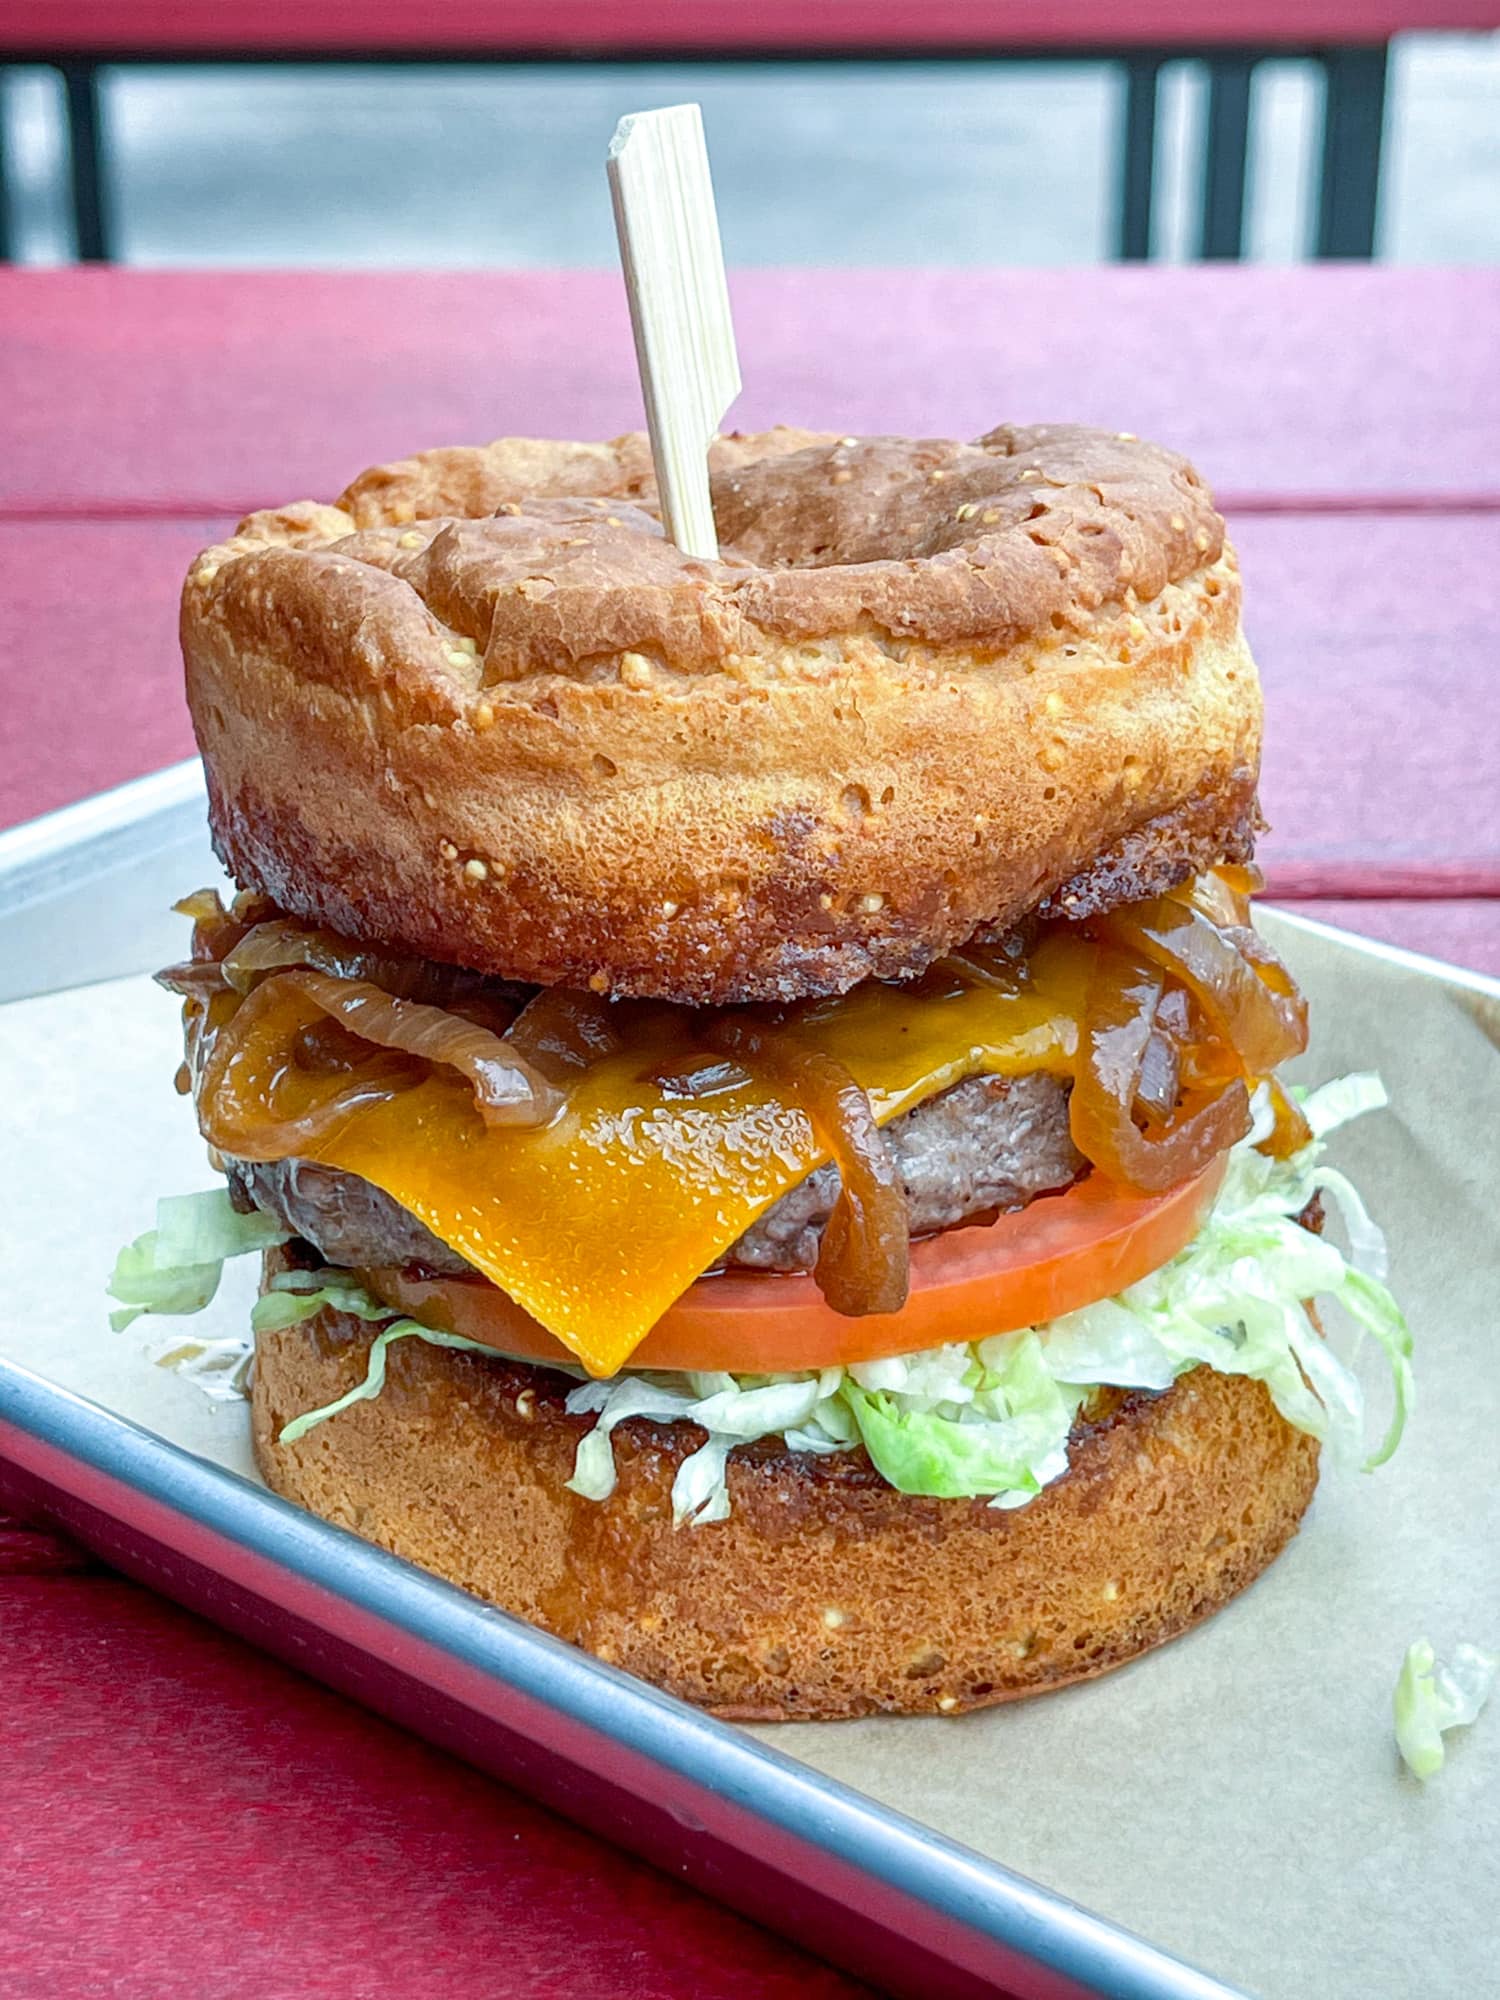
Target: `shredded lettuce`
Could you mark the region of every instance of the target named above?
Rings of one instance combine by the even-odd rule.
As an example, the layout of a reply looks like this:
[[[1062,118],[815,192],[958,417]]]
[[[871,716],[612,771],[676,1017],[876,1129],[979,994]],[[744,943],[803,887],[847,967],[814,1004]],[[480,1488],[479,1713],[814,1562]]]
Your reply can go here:
[[[441,1330],[429,1328],[413,1320],[399,1319],[383,1329],[372,1343],[365,1377],[347,1392],[327,1405],[289,1421],[279,1433],[279,1443],[293,1443],[318,1424],[359,1402],[376,1398],[385,1386],[387,1350],[395,1340],[416,1336],[431,1345],[474,1352],[494,1352],[483,1344]]]
[[[947,1498],[987,1494],[1025,1501],[1066,1468],[1066,1441],[1086,1388],[1060,1385],[1050,1368],[1037,1333],[1028,1331],[913,1358],[929,1365],[909,1384],[877,1389],[861,1384],[860,1376],[895,1374],[881,1365],[853,1368],[843,1391],[870,1459],[889,1483],[906,1492]],[[947,1364],[953,1379],[946,1383],[934,1379],[933,1361]]]
[[[236,1212],[224,1187],[196,1194],[162,1198],[157,1205],[156,1226],[120,1250],[106,1290],[124,1308],[109,1315],[112,1328],[121,1332],[143,1314],[184,1316],[204,1309],[216,1294],[225,1260],[268,1249],[287,1241],[287,1234],[273,1219],[257,1211],[247,1215]]]
[[[626,1374],[606,1380],[585,1380],[566,1399],[571,1414],[598,1412],[595,1425],[580,1442],[568,1488],[589,1499],[606,1500],[617,1482],[610,1434],[618,1424],[638,1415],[663,1423],[686,1421],[710,1433],[704,1445],[684,1459],[675,1476],[672,1497],[676,1524],[713,1522],[728,1515],[727,1460],[735,1445],[776,1434],[814,1451],[844,1450],[857,1440],[838,1416],[827,1426],[820,1420],[843,1384],[844,1371],[836,1368],[813,1373],[775,1377],[738,1377],[725,1373],[679,1374]]]
[[[1385,1242],[1346,1177],[1322,1164],[1323,1139],[1346,1120],[1387,1102],[1378,1077],[1340,1078],[1301,1100],[1315,1140],[1290,1160],[1273,1160],[1255,1147],[1271,1123],[1265,1092],[1259,1095],[1253,1132],[1231,1153],[1220,1194],[1193,1241],[1162,1268],[1118,1295],[1036,1327],[851,1366],[773,1376],[635,1371],[600,1381],[582,1376],[566,1400],[569,1413],[596,1418],[578,1446],[569,1488],[601,1502],[616,1488],[612,1431],[632,1417],[698,1426],[706,1439],[679,1464],[671,1499],[678,1524],[720,1521],[730,1512],[729,1460],[736,1445],[779,1435],[792,1450],[824,1454],[863,1446],[881,1475],[900,1491],[944,1497],[983,1497],[996,1507],[1022,1507],[1068,1469],[1068,1438],[1079,1411],[1104,1387],[1164,1389],[1196,1365],[1262,1380],[1285,1419],[1328,1444],[1334,1459],[1373,1468],[1394,1451],[1412,1402],[1411,1335],[1384,1281]],[[122,1255],[111,1290],[137,1310],[193,1312],[213,1294],[222,1257],[282,1240],[265,1218],[236,1216],[224,1197],[192,1197]],[[327,1306],[384,1326],[372,1344],[365,1380],[336,1401],[292,1420],[281,1434],[286,1443],[382,1389],[391,1342],[410,1337],[481,1353],[495,1350],[394,1315],[346,1273],[322,1270],[278,1275],[251,1315],[258,1331],[290,1326]],[[1394,1390],[1391,1420],[1377,1448],[1367,1451],[1364,1395],[1358,1378],[1307,1319],[1306,1299],[1335,1303],[1380,1344]],[[1350,1241],[1349,1256],[1295,1220],[1319,1192],[1339,1206]],[[161,1244],[185,1261],[167,1264]]]
[[[1315,1090],[1297,1092],[1301,1107],[1315,1138],[1321,1139],[1337,1128],[1368,1112],[1388,1108],[1389,1098],[1382,1080],[1375,1072],[1353,1072],[1329,1081]]]
[[[1473,1723],[1487,1701],[1500,1666],[1500,1656],[1468,1643],[1456,1645],[1448,1665],[1438,1661],[1428,1640],[1417,1639],[1408,1648],[1394,1694],[1395,1735],[1401,1756],[1415,1776],[1425,1782],[1437,1774],[1445,1763],[1444,1731]]]
[[[368,1321],[392,1319],[393,1309],[378,1300],[349,1275],[326,1266],[312,1271],[286,1271],[273,1276],[270,1289],[257,1299],[251,1311],[251,1327],[255,1332],[279,1330],[310,1319],[325,1307]]]
[[[256,1332],[282,1329],[309,1319],[326,1307],[365,1321],[388,1321],[371,1344],[365,1377],[335,1401],[291,1420],[279,1432],[278,1442],[291,1444],[322,1422],[361,1401],[377,1398],[385,1386],[388,1348],[397,1340],[416,1336],[431,1345],[492,1355],[496,1351],[484,1344],[402,1317],[392,1319],[392,1309],[378,1300],[351,1277],[341,1272],[324,1269],[311,1272],[292,1271],[277,1274],[252,1308],[251,1325]]]
[[[239,1214],[223,1188],[196,1194],[163,1198],[157,1205],[156,1226],[119,1251],[107,1290],[122,1306],[109,1316],[112,1329],[122,1332],[143,1315],[184,1316],[202,1311],[217,1294],[224,1262],[233,1257],[262,1251],[286,1240],[285,1232],[262,1213]],[[174,1340],[152,1352],[157,1364],[185,1376],[215,1400],[232,1400],[243,1396],[252,1352],[249,1340],[239,1335],[227,1338]]]

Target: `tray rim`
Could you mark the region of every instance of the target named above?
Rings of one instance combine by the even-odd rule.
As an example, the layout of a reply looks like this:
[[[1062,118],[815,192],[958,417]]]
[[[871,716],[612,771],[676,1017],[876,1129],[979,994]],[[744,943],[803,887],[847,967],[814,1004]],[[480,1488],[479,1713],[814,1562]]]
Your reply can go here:
[[[67,885],[67,870],[83,846],[96,846],[114,862],[116,849],[145,834],[152,818],[176,817],[190,807],[206,805],[206,784],[200,759],[193,757],[0,830],[0,920],[22,900],[38,899]]]

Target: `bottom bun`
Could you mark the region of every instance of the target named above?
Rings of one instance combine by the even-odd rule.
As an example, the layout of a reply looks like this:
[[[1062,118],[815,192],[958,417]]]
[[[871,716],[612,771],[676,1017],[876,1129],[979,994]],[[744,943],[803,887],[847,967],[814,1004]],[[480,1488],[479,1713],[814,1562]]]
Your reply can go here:
[[[386,1388],[285,1446],[276,1440],[286,1422],[345,1393],[366,1371],[372,1328],[328,1309],[304,1324],[258,1335],[252,1404],[256,1458],[268,1483],[282,1495],[567,1640],[721,1716],[744,1720],[830,1719],[879,1712],[955,1712],[1064,1686],[1118,1666],[1194,1625],[1251,1582],[1293,1536],[1317,1484],[1318,1444],[1283,1421],[1261,1384],[1198,1367],[1165,1393],[1115,1392],[1113,1407],[1074,1428],[1069,1472],[1022,1509],[904,1495],[885,1484],[861,1452],[812,1457],[768,1440],[736,1451],[729,1464],[730,1517],[705,1526],[674,1528],[670,1492],[677,1465],[704,1437],[695,1427],[628,1420],[614,1431],[617,1491],[601,1504],[566,1490],[578,1441],[594,1420],[565,1413],[568,1379],[538,1367],[402,1339],[389,1348]]]

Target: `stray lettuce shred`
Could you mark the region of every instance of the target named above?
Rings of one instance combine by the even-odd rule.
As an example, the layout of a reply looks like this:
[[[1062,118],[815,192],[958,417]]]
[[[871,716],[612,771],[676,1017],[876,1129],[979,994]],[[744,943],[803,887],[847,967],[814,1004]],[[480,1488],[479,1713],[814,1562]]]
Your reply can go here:
[[[215,1296],[225,1260],[265,1250],[288,1240],[286,1232],[271,1218],[257,1211],[245,1215],[236,1211],[225,1188],[200,1193],[162,1198],[157,1204],[156,1226],[119,1251],[107,1291],[123,1308],[110,1314],[111,1328],[121,1332],[143,1314],[184,1315],[203,1310]]]
[[[1486,1702],[1500,1667],[1500,1656],[1468,1643],[1457,1644],[1447,1665],[1437,1660],[1429,1640],[1414,1640],[1407,1651],[1394,1694],[1395,1735],[1401,1756],[1414,1775],[1425,1783],[1437,1774],[1445,1764],[1444,1732],[1474,1723]]]
[[[566,1400],[569,1412],[596,1417],[579,1445],[568,1487],[586,1498],[606,1501],[616,1486],[612,1431],[631,1417],[698,1425],[707,1439],[680,1464],[672,1492],[677,1524],[719,1521],[729,1513],[728,1460],[735,1446],[779,1435],[791,1449],[825,1454],[863,1446],[882,1477],[903,1493],[982,1498],[1001,1508],[1021,1507],[1067,1470],[1069,1434],[1081,1408],[1102,1387],[1164,1389],[1196,1365],[1262,1380],[1285,1419],[1326,1443],[1337,1462],[1375,1467],[1395,1450],[1413,1399],[1410,1331],[1384,1281],[1385,1241],[1345,1176],[1321,1164],[1326,1134],[1388,1100],[1378,1077],[1355,1074],[1328,1084],[1302,1102],[1314,1141],[1291,1159],[1277,1161],[1256,1149],[1273,1121],[1266,1092],[1261,1094],[1254,1130],[1231,1152],[1223,1188],[1194,1240],[1163,1267],[1126,1291],[1047,1324],[844,1368],[772,1376],[630,1371],[602,1381],[581,1376]],[[1303,1306],[1308,1299],[1337,1303],[1384,1352],[1393,1388],[1392,1414],[1380,1443],[1367,1449],[1365,1398],[1358,1378],[1314,1329]],[[393,1315],[344,1273],[284,1273],[254,1307],[255,1327],[287,1326],[327,1305],[375,1322]],[[376,1337],[364,1381],[335,1402],[294,1419],[281,1434],[289,1442],[383,1387],[389,1344],[405,1337],[484,1352],[481,1345],[398,1317]],[[1340,1209],[1350,1244],[1348,1255],[1295,1219],[1320,1192]],[[114,1293],[145,1310],[196,1310],[196,1302],[166,1307],[142,1300],[141,1284]],[[184,1296],[194,1300],[203,1282],[178,1275]],[[198,1243],[188,1243],[201,1272],[212,1260]]]
[[[160,1199],[155,1226],[119,1251],[107,1290],[121,1307],[109,1315],[112,1329],[122,1332],[143,1315],[186,1316],[203,1310],[217,1293],[225,1260],[263,1251],[287,1240],[286,1232],[262,1213],[242,1214],[235,1210],[225,1188]],[[185,1375],[214,1399],[230,1400],[243,1395],[251,1354],[250,1344],[240,1335],[228,1339],[173,1341],[154,1353],[157,1364]]]

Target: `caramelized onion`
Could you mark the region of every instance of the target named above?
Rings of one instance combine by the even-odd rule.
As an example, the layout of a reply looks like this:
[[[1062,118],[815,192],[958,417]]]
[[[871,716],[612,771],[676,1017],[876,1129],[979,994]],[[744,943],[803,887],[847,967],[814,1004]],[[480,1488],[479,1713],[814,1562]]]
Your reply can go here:
[[[217,890],[201,889],[182,898],[172,905],[174,913],[190,918],[196,924],[211,924],[225,921],[228,915]]]
[[[454,1067],[472,1085],[480,1115],[491,1125],[535,1127],[547,1123],[560,1106],[560,1094],[498,1036],[439,1009],[395,999],[365,982],[337,980],[300,968],[280,973],[258,985],[217,1030],[204,1060],[199,1100],[206,1135],[223,1150],[249,1158],[285,1158],[323,1138],[353,1112],[420,1082],[431,1063]],[[369,1047],[356,1071],[318,1062],[311,1033],[325,1019]],[[293,1046],[313,1059],[287,1064],[284,1009],[289,1001],[302,1016],[293,1036]]]
[[[285,1059],[286,1039],[283,1013],[289,997],[301,1016],[299,1036],[327,1019],[306,992],[287,993],[293,974],[266,981],[236,1005],[234,1013],[203,1036],[192,1056],[202,1075],[197,1097],[200,1126],[206,1139],[222,1152],[250,1160],[287,1158],[313,1146],[344,1122],[352,1112],[387,1099],[421,1079],[421,1066],[384,1050],[372,1055],[354,1077],[311,1071]]]
[[[493,1005],[503,1004],[493,992],[483,993],[486,984],[481,975],[430,961],[376,952],[331,931],[305,927],[291,919],[275,918],[258,923],[230,947],[223,960],[223,979],[238,992],[248,992],[260,976],[272,971],[305,967],[343,981],[367,981],[398,999],[442,1006],[482,996]]]
[[[1265,888],[1265,876],[1263,870],[1254,862],[1239,863],[1224,863],[1209,872],[1211,876],[1219,881],[1233,894],[1247,904],[1254,896],[1263,892]]]
[[[1260,1150],[1274,1158],[1283,1159],[1289,1157],[1311,1143],[1314,1135],[1308,1121],[1299,1107],[1289,1096],[1277,1078],[1273,1077],[1266,1080],[1276,1120],[1272,1131],[1259,1145]]]
[[[369,1047],[338,1021],[321,1016],[296,1032],[291,1043],[292,1062],[300,1069],[317,1076],[352,1075],[369,1061]]]
[[[155,982],[167,990],[185,998],[204,998],[214,993],[228,990],[219,961],[212,959],[193,959],[160,969],[154,976]]]
[[[702,1039],[785,1089],[804,1110],[839,1171],[842,1188],[823,1235],[814,1276],[832,1309],[850,1317],[898,1311],[906,1301],[909,1285],[909,1215],[904,1191],[892,1154],[878,1130],[867,1094],[839,1061],[799,1041],[791,1032],[727,1013],[708,1024]]]
[[[1307,1045],[1307,1007],[1285,967],[1254,932],[1241,927],[1221,928],[1200,910],[1168,897],[1118,909],[1099,921],[1098,934],[1127,953],[1142,956],[1178,978],[1195,998],[1216,1033],[1232,1048],[1246,1077],[1261,1077]]]
[[[446,1011],[492,1034],[498,1039],[506,1035],[518,1012],[518,1003],[493,994],[481,991],[468,996],[451,998],[442,1003]]]
[[[1158,1126],[1169,1121],[1176,1109],[1185,1081],[1184,1053],[1192,1042],[1192,1020],[1190,998],[1183,988],[1173,987],[1164,992],[1157,1006],[1152,1031],[1145,1046],[1135,1108]]]
[[[559,1084],[622,1047],[622,1040],[611,1014],[610,1003],[595,994],[559,988],[542,988],[528,1001],[507,1030],[506,1042],[520,1060],[554,1083]]]
[[[186,1065],[195,1082],[203,1073],[219,1032],[235,1014],[241,1004],[238,996],[222,984],[217,991],[185,995],[183,1007],[184,1041]]]
[[[216,892],[200,891],[176,907],[194,919],[194,958],[157,976],[188,1001],[190,1054],[208,1082],[214,1044],[223,1039],[225,1063],[254,1031],[271,1002],[251,1005],[265,984],[294,989],[319,1012],[365,1045],[458,1070],[472,1084],[479,1113],[492,1125],[532,1127],[549,1122],[560,1106],[561,1095],[519,1047],[504,1039],[516,1016],[510,989],[464,969],[370,950],[347,938],[276,915],[260,898],[242,897],[226,912]],[[352,1106],[343,1102],[307,1112],[290,1121],[304,1142]],[[312,1068],[352,1070],[350,1060],[320,1064],[312,1057],[320,1038],[311,1025],[300,1034]],[[401,1080],[387,1075],[371,1085],[375,1095],[386,1094]],[[367,1100],[362,1085],[355,1085],[359,1103]]]
[[[1080,1152],[1112,1178],[1146,1192],[1161,1192],[1190,1178],[1251,1129],[1250,1099],[1243,1080],[1236,1078],[1211,1093],[1190,1092],[1165,1128],[1143,1133],[1132,1117],[1165,983],[1161,969],[1110,946],[1101,946],[1088,989],[1079,1069],[1070,1100],[1070,1127]]]
[[[331,977],[323,972],[299,969],[279,974],[277,983],[292,986],[321,1010],[367,1043],[458,1070],[471,1084],[480,1113],[488,1125],[532,1128],[549,1123],[561,1107],[561,1095],[509,1040],[441,1008],[394,997],[369,981]]]
[[[262,906],[259,899],[245,895],[236,896],[232,910],[226,910],[217,891],[204,889],[194,892],[173,905],[174,911],[193,919],[191,955],[193,961],[207,963],[219,961],[252,927]]]
[[[1291,1002],[1289,1013],[1302,1037],[1297,1053],[1306,1045],[1307,1006],[1289,969],[1263,937],[1247,924],[1225,927],[1224,935],[1254,968],[1262,982],[1275,994]]]
[[[951,971],[970,985],[979,984],[1009,994],[1019,992],[1026,985],[1028,973],[1027,961],[995,952],[985,952],[981,947],[971,947],[964,950],[952,952],[939,962],[942,969]]]
[[[1177,1105],[1181,1088],[1180,1066],[1175,1041],[1158,1027],[1153,1029],[1146,1042],[1135,1097],[1135,1106],[1158,1125],[1170,1119]]]
[[[1166,893],[1168,899],[1199,910],[1220,927],[1249,924],[1251,899],[1264,889],[1264,874],[1254,863],[1226,864],[1189,879]]]
[[[747,1072],[737,1063],[729,1059],[690,1051],[653,1066],[646,1073],[646,1079],[670,1099],[699,1100],[744,1087],[748,1079]]]

